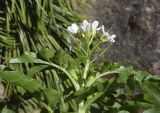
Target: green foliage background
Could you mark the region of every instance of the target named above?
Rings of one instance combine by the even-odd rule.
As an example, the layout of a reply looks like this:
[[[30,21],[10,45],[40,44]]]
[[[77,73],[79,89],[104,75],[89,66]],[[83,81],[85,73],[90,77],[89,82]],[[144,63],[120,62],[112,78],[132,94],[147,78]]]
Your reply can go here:
[[[25,109],[36,108],[35,104],[29,100],[24,100],[22,96],[25,91],[16,85],[21,85],[30,92],[34,92],[40,89],[41,85],[45,87],[50,88],[54,87],[53,78],[52,74],[57,72],[53,71],[47,71],[43,73],[38,73],[37,76],[33,76],[33,74],[40,71],[40,69],[35,67],[35,69],[31,69],[29,76],[35,78],[30,80],[25,77],[22,73],[27,73],[34,64],[23,63],[25,64],[10,64],[9,59],[13,57],[18,57],[22,54],[27,51],[38,52],[44,48],[46,48],[53,53],[61,49],[67,48],[66,42],[65,34],[63,33],[65,28],[73,22],[79,21],[79,18],[72,8],[71,0],[34,0],[36,1],[28,0],[2,0],[0,3],[1,4],[0,9],[0,52],[1,52],[0,56],[1,68],[3,69],[4,65],[8,67],[6,74],[1,74],[0,78],[4,78],[5,80],[9,81],[9,84],[5,82],[1,79],[1,80],[5,87],[5,91],[4,95],[6,95],[4,99],[2,99],[2,105],[1,109],[4,107],[9,106],[13,109],[18,110],[19,107]],[[28,93],[28,98],[32,100],[32,94]],[[36,85],[37,81],[33,79],[37,79],[41,84]],[[17,72],[14,72],[11,74],[10,73],[11,70],[17,70]],[[42,57],[47,54],[42,52]],[[15,78],[11,78],[13,77],[8,75],[15,75]],[[38,66],[43,69],[44,66]],[[45,107],[44,103],[42,103],[42,106]],[[17,81],[21,81],[21,83],[17,83]],[[52,93],[53,91],[48,90]],[[34,103],[39,103],[38,101]],[[28,106],[31,105],[32,107]],[[47,90],[49,89],[44,89]]]

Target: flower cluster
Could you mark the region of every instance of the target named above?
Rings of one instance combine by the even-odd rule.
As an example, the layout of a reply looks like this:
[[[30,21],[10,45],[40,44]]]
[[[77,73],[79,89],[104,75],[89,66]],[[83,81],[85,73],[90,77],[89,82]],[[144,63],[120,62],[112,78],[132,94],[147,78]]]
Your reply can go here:
[[[86,20],[85,20],[79,25],[78,25],[74,23],[66,29],[71,33],[75,34],[79,32],[95,32],[101,30],[102,30],[103,35],[110,41],[113,42],[115,42],[116,35],[111,35],[107,32],[104,30],[104,26],[103,24],[100,28],[99,26],[98,28],[99,22],[96,20],[91,23]]]

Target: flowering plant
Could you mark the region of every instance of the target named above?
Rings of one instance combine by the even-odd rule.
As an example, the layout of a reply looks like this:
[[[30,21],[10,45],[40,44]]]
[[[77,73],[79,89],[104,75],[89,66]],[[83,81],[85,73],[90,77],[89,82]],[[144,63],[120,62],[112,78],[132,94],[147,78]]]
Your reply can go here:
[[[59,49],[56,53],[49,48],[44,48],[38,53],[26,52],[18,58],[12,58],[9,63],[30,63],[35,64],[27,73],[28,76],[21,76],[20,73],[8,71],[0,71],[0,76],[12,83],[16,84],[32,93],[35,92],[39,92],[40,97],[36,97],[40,102],[40,106],[46,109],[51,113],[67,113],[71,112],[80,113],[101,113],[105,112],[110,113],[134,113],[138,112],[138,109],[150,109],[143,113],[153,113],[152,111],[157,110],[160,103],[160,95],[159,90],[160,81],[159,77],[152,77],[149,73],[140,71],[136,71],[131,67],[125,67],[118,63],[102,63],[96,64],[95,61],[103,55],[107,48],[103,50],[103,51],[94,58],[94,53],[99,47],[103,42],[111,43],[115,42],[115,35],[111,35],[104,30],[104,26],[99,27],[99,22],[97,21],[89,22],[85,20],[78,25],[74,23],[67,28],[66,38],[65,42],[67,47],[64,49]],[[50,83],[46,83],[49,87],[44,87],[44,85],[39,83],[38,80],[33,79],[29,78],[39,72],[43,72],[45,71],[52,74]],[[35,87],[28,87],[27,80]],[[20,75],[19,80],[15,77]]]

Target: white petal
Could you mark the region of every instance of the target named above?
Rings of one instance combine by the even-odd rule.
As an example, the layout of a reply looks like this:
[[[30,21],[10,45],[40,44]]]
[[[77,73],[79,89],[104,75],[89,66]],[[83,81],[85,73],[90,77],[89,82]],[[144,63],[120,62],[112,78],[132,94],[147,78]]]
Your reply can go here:
[[[98,28],[99,22],[95,20],[94,22],[93,20],[92,26],[92,30],[96,30],[97,26]]]
[[[112,38],[116,38],[116,35],[112,35]]]
[[[102,25],[102,32],[105,36],[105,32],[106,33],[104,29],[104,25]]]
[[[83,26],[87,26],[89,23],[87,20],[83,20]]]
[[[112,42],[115,42],[115,40],[113,39],[109,40]]]
[[[69,32],[74,33],[74,32],[71,26],[70,25],[67,29]]]
[[[83,31],[84,33],[86,30],[86,23],[89,21],[85,20],[84,20],[81,26],[81,28]]]
[[[79,28],[78,27],[74,22],[71,26],[75,34],[76,33],[77,33]]]
[[[67,28],[68,31],[74,34],[76,34],[78,32],[79,28],[74,22],[72,25]]]
[[[112,42],[115,42],[116,35],[112,35],[107,38]]]
[[[82,32],[86,32],[90,31],[91,25],[87,20],[84,20],[81,26],[81,29],[84,31]]]

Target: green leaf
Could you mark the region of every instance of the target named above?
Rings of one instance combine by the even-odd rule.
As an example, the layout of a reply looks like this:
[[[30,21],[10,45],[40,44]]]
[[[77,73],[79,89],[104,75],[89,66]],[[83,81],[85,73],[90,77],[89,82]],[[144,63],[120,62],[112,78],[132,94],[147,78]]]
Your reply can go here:
[[[39,91],[42,87],[40,83],[36,80],[28,77],[22,73],[18,71],[0,71],[0,78],[4,79],[8,82],[14,85],[16,85],[21,87],[30,92]]]
[[[63,50],[58,50],[60,51],[57,51],[55,55],[56,61],[58,65],[64,67],[68,67],[69,59],[70,59],[69,55],[66,54],[68,53]]]
[[[74,58],[74,60],[72,60],[69,62],[70,68],[71,69],[75,69],[79,66],[80,66],[81,63],[85,63],[85,61],[86,57],[82,56],[77,57],[79,58]]]
[[[60,106],[59,109],[62,113],[67,113],[69,110],[69,104],[64,102],[63,103],[58,106]]]
[[[42,48],[40,52],[39,53],[40,57],[43,59],[48,61],[48,60],[54,56],[54,51],[49,48]]]
[[[50,104],[52,106],[54,106],[58,101],[62,95],[59,91],[49,88],[45,89],[44,88],[43,92],[46,99],[49,105]]]
[[[119,113],[130,113],[128,111],[124,110],[122,111],[117,112]]]
[[[155,105],[148,103],[150,102],[140,101],[134,101],[130,100],[132,101],[126,101],[129,106],[132,106],[136,108],[145,108],[145,109],[153,107]]]
[[[121,67],[115,70],[116,73],[120,73],[119,74],[118,82],[121,83],[125,83],[126,85],[128,77],[132,75],[133,75],[134,70],[133,69],[132,67],[126,67],[128,68],[124,67]]]
[[[117,97],[125,93],[124,89],[122,88],[115,90],[116,92],[116,94],[112,94],[116,97]]]
[[[131,95],[135,92],[136,83],[133,76],[130,76],[129,78],[128,76],[127,83],[125,86],[125,88],[128,94]]]
[[[0,71],[4,70],[6,67],[5,65],[0,65]]]
[[[37,58],[37,54],[33,52],[26,52],[18,58],[11,58],[9,62],[12,63],[37,63],[46,64],[46,61],[44,61],[40,59]]]
[[[142,86],[145,90],[146,91],[153,97],[155,98],[155,99],[158,103],[159,105],[160,103],[160,89],[157,85],[150,81],[145,81]]]
[[[140,83],[147,77],[150,75],[148,72],[140,71],[134,71],[135,77],[136,80]]]
[[[160,83],[160,76],[158,75],[153,75],[155,76],[149,75],[151,76],[148,76],[144,79],[147,80],[156,81]]]
[[[42,70],[50,66],[46,65],[39,65],[37,66],[33,66],[27,73],[27,75],[31,77],[32,76],[36,73],[41,71]]]
[[[152,108],[145,111],[142,113],[159,113],[160,111],[160,107],[154,107],[156,108]]]
[[[7,108],[3,108],[1,112],[2,113],[16,113],[16,112],[12,110]]]
[[[115,102],[113,106],[113,108],[115,108],[119,109],[121,106],[122,105],[117,102]]]
[[[10,59],[10,63],[26,63],[30,62],[31,63],[36,61],[37,60],[37,56],[36,53],[32,52],[26,52],[18,58],[12,58]]]

